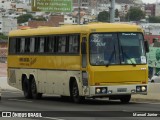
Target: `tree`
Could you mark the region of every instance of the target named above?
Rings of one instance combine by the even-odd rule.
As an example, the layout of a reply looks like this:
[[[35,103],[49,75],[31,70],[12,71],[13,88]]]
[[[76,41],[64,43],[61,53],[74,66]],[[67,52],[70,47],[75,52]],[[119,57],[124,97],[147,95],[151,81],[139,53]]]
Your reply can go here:
[[[1,33],[0,34],[0,40],[7,40],[8,38],[9,37]]]
[[[149,22],[152,23],[160,23],[160,17],[153,16],[149,16]]]
[[[30,14],[25,14],[23,15],[22,15],[18,17],[17,16],[17,20],[18,24],[28,22],[28,20],[33,18],[34,17]]]
[[[109,12],[105,11],[103,11],[99,13],[98,16],[98,21],[101,22],[109,22]]]
[[[126,15],[126,19],[129,21],[138,21],[145,18],[145,13],[139,8],[135,7],[131,7],[127,14]]]

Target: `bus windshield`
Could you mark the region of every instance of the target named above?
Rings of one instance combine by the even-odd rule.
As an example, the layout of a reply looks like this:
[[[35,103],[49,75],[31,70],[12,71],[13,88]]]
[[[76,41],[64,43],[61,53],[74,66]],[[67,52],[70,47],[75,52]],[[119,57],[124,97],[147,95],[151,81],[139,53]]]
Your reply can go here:
[[[127,64],[131,65],[142,64],[146,64],[146,60],[143,42],[144,41],[142,33],[135,33],[126,32],[122,33],[95,33],[90,35],[90,57],[90,64],[93,65],[107,65],[105,66],[116,64]]]

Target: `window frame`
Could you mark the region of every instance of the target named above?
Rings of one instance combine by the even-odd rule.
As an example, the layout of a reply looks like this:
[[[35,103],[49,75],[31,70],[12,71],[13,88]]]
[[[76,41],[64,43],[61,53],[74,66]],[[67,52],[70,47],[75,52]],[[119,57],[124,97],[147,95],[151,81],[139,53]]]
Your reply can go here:
[[[121,47],[119,37],[119,33],[137,33],[142,34],[143,40],[143,46],[142,44],[141,49],[145,50],[144,49],[144,36],[142,32],[134,32],[130,31],[132,32],[128,31],[129,32],[124,31],[126,32],[95,32],[90,34],[89,37],[88,43],[89,47],[89,64],[92,66],[105,66],[105,64],[101,65],[96,65],[91,63],[91,60],[90,53],[91,55],[90,51],[91,47],[90,49],[90,43],[91,35],[94,34],[112,34],[116,33],[117,34],[118,42],[118,46],[117,53],[120,54],[121,52],[121,50],[120,45]],[[116,59],[119,59],[119,64],[109,64],[109,66],[120,65],[134,65],[132,63],[130,64],[122,64],[120,57],[119,58],[116,54]],[[148,63],[146,62],[147,63],[142,63],[141,64],[139,63],[135,65],[143,65]],[[145,55],[146,57],[146,52]]]
[[[9,42],[11,42],[12,39],[16,39],[15,41],[16,43],[15,52],[13,53],[9,51],[9,55],[13,54],[18,55],[67,55],[65,56],[70,55],[74,55],[79,56],[80,54],[80,33],[76,33],[78,34],[58,34],[44,35],[28,36],[9,37]],[[69,51],[69,45],[70,47],[69,42],[70,44],[69,38],[70,36],[74,36],[77,37],[77,41],[78,41],[77,45],[78,49],[76,53],[72,52]],[[59,42],[60,38],[59,40],[60,37],[65,37],[66,41],[65,39],[65,52],[58,52],[58,46]],[[44,40],[44,48],[43,52],[41,52],[39,51],[40,47],[40,39],[43,38]],[[53,44],[53,51],[47,50],[48,44],[52,43],[48,41],[52,40],[54,41]],[[20,43],[21,45],[21,39],[24,39],[24,52],[20,52],[21,47]],[[26,39],[29,39],[29,52],[25,51],[26,43]],[[34,44],[34,50],[31,50],[32,44]],[[33,41],[34,39],[34,43],[32,43]],[[10,47],[10,43],[9,44]],[[9,49],[10,51],[10,48]]]

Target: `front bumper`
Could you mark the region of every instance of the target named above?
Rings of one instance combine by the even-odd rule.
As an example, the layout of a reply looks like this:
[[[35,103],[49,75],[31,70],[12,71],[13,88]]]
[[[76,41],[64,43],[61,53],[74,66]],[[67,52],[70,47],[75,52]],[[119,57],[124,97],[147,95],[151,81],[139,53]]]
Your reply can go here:
[[[84,93],[89,93],[84,95],[90,97],[94,97],[98,96],[96,97],[100,96],[99,97],[103,96],[104,97],[116,95],[125,95],[129,94],[127,95],[136,94],[142,94],[146,95],[147,94],[147,90],[148,88],[147,84],[139,84],[135,85],[123,85],[107,86],[90,86],[88,90],[90,91]]]

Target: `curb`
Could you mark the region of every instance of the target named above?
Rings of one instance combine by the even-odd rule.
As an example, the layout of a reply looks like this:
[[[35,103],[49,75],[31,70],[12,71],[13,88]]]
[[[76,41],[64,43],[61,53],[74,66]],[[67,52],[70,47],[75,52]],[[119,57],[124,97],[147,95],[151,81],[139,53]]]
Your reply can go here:
[[[1,82],[0,86],[1,90],[19,90],[15,88],[8,85],[7,81],[7,77],[0,77],[0,82]]]
[[[131,101],[134,102],[149,102],[147,101],[154,102],[160,102],[160,100],[156,99],[152,99],[142,98],[131,98]]]

